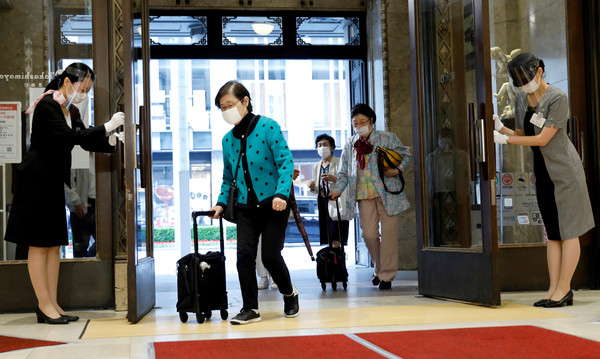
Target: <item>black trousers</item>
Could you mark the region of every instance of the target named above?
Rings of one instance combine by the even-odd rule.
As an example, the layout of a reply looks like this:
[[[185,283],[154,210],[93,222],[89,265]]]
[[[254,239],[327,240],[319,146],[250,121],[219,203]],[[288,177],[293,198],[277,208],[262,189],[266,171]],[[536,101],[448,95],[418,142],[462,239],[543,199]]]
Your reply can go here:
[[[287,295],[292,294],[293,289],[288,268],[281,254],[284,245],[285,235],[290,210],[288,205],[285,211],[274,211],[269,205],[252,208],[240,208],[238,213],[237,232],[237,267],[243,301],[243,310],[258,309],[258,292],[256,276],[256,259],[259,236],[262,235],[262,262],[279,288],[280,293]]]

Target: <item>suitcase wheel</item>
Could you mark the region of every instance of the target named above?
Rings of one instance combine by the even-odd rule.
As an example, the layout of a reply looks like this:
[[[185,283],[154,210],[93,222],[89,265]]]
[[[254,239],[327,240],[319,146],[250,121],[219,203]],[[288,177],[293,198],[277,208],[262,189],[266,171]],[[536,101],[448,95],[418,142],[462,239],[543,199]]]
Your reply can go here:
[[[221,308],[220,313],[222,320],[227,320],[228,316],[228,311],[226,309],[222,309]]]
[[[325,282],[321,282],[321,287],[324,292],[326,289],[326,283]]]
[[[343,287],[345,291],[347,288],[347,282],[343,282]]]
[[[186,323],[188,319],[188,314],[185,312],[179,312],[179,317],[182,323]]]
[[[205,318],[202,313],[196,313],[196,319],[199,324],[200,324],[204,323],[205,319]]]
[[[335,292],[337,289],[337,284],[336,282],[332,282],[332,288]]]
[[[206,319],[210,319],[212,315],[212,311],[207,311],[203,313],[205,314],[204,315]]]

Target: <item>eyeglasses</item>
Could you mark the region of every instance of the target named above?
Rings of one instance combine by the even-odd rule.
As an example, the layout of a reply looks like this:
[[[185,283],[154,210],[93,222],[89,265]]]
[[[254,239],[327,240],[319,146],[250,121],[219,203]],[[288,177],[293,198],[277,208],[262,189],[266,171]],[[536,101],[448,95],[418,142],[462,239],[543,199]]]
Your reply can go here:
[[[228,110],[236,106],[238,106],[236,105],[240,102],[239,100],[237,101],[236,102],[232,104],[226,105],[220,108],[221,111],[223,112]]]
[[[363,120],[365,121],[357,122],[352,122],[352,126],[355,127],[361,127],[369,123],[371,121],[369,120]]]

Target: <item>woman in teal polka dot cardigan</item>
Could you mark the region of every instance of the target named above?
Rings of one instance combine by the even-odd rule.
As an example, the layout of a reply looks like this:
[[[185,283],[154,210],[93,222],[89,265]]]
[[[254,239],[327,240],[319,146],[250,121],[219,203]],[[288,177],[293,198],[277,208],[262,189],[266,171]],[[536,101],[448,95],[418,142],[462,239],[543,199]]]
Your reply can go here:
[[[211,210],[215,211],[213,218],[218,218],[226,208],[230,187],[233,181],[239,159],[240,167],[237,172],[236,183],[238,190],[237,246],[237,267],[243,301],[243,306],[240,312],[231,320],[231,324],[245,324],[261,320],[258,308],[258,291],[255,273],[255,265],[259,236],[262,235],[261,250],[263,264],[271,275],[284,299],[284,313],[286,317],[296,317],[299,309],[298,292],[292,284],[289,272],[281,253],[283,247],[290,208],[288,204],[294,167],[292,155],[278,123],[272,119],[252,113],[252,106],[249,91],[238,81],[230,81],[221,87],[215,99],[215,103],[221,110],[225,121],[235,127],[224,136],[222,141],[223,153],[223,181],[217,203]],[[244,138],[246,143],[244,149],[242,146]]]

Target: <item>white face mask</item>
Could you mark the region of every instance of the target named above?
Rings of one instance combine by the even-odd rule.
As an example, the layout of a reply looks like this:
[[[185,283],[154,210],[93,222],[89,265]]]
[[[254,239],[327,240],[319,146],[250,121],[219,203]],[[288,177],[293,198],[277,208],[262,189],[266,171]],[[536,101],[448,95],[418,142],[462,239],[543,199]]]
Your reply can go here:
[[[446,151],[452,149],[453,143],[452,139],[444,137],[445,138],[439,138],[438,140],[438,144],[441,149]]]
[[[525,85],[519,88],[521,90],[527,93],[531,93],[535,92],[539,88],[540,84],[541,81],[536,82],[537,75],[534,79]]]
[[[331,155],[331,151],[330,147],[319,147],[318,146],[317,151],[320,157],[324,159],[330,156]]]
[[[86,99],[87,95],[87,93],[83,92],[77,92],[77,91],[73,86],[71,83],[71,87],[74,91],[73,94],[68,94],[67,93],[69,102],[73,104],[78,104],[82,102]]]
[[[354,127],[355,132],[360,136],[364,137],[368,135],[370,133],[369,126],[370,125],[363,125],[365,126],[358,127]]]
[[[238,123],[242,120],[242,117],[237,109],[237,106],[235,106],[223,112],[222,113],[223,119],[228,123],[232,125],[236,125]]]

